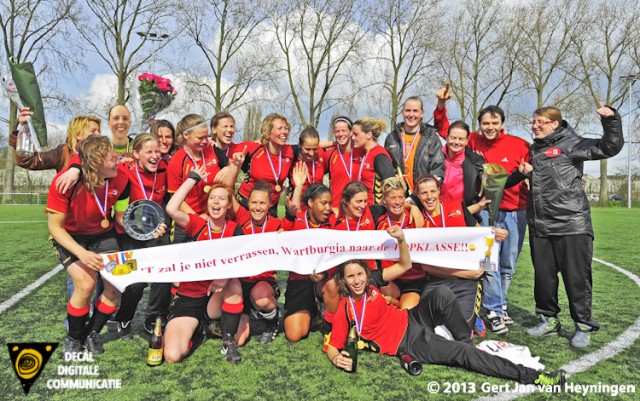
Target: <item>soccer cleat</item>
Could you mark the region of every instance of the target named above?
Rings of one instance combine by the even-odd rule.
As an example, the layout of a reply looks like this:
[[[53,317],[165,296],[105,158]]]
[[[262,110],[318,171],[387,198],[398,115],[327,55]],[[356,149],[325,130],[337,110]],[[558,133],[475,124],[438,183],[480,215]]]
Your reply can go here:
[[[579,349],[587,349],[590,345],[590,327],[582,324],[576,323],[576,329],[575,333],[570,342],[571,347]]]
[[[502,317],[497,315],[495,311],[491,311],[486,315],[486,319],[489,321],[489,327],[492,333],[501,335],[508,333],[508,329],[502,320]]]
[[[475,325],[473,331],[473,333],[477,336],[482,338],[486,337],[486,327],[484,321],[478,316],[475,321]]]
[[[154,323],[150,322],[144,322],[143,327],[144,332],[145,332],[149,335],[153,335],[154,327]]]
[[[531,328],[527,329],[527,334],[536,337],[541,337],[548,336],[554,333],[559,333],[561,328],[560,320],[556,317],[547,317],[543,315],[540,315],[540,322],[535,326]]]
[[[233,337],[229,335],[225,335],[225,338],[222,343],[221,350],[221,354],[225,356],[227,361],[231,363],[240,363],[242,358],[237,345]]]
[[[269,321],[268,324],[268,328],[260,334],[258,341],[261,344],[267,344],[275,340],[278,334],[278,320],[275,318],[273,322]]]
[[[550,372],[542,372],[534,382],[534,384],[541,386],[553,386],[561,391],[564,389],[566,381],[566,372],[561,369]]]
[[[88,335],[85,341],[85,346],[88,351],[94,354],[101,354],[105,352],[102,342],[99,335],[96,331],[91,331]]]
[[[77,353],[82,352],[82,351],[84,347],[82,341],[69,336],[65,337],[65,342],[64,353]]]
[[[128,321],[126,322],[117,322],[117,334],[120,339],[125,340],[132,340],[133,338],[132,325],[132,321]]]

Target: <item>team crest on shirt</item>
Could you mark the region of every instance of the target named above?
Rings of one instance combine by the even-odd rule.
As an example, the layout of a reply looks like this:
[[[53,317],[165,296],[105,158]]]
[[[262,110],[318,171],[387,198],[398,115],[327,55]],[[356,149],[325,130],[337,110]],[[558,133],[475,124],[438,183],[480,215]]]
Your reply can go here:
[[[286,157],[285,160],[286,163],[289,163],[290,161],[289,157]]]
[[[449,212],[448,217],[452,217],[461,215],[463,213],[458,209]]]
[[[118,276],[130,274],[133,271],[137,270],[137,261],[133,257],[133,251],[127,251],[106,255],[109,261],[105,267],[106,271],[116,276]]]
[[[119,191],[115,189],[111,191],[111,195],[116,196],[119,194]]]
[[[559,156],[562,153],[560,149],[556,147],[554,147],[546,150],[544,153],[547,157],[552,158]]]

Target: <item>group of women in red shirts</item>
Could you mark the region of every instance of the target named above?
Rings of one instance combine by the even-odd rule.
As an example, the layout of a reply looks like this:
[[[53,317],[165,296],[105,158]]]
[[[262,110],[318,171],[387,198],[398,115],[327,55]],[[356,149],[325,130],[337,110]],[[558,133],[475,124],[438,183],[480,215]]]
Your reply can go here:
[[[283,115],[269,114],[262,123],[259,142],[234,143],[235,121],[229,113],[219,113],[208,122],[199,115],[189,114],[174,127],[166,121],[157,121],[150,133],[137,136],[124,160],[119,160],[108,139],[97,136],[84,140],[77,157],[69,167],[82,173],[66,192],[56,185],[57,178],[68,173],[65,169],[53,181],[47,206],[52,243],[73,281],[74,291],[68,303],[69,328],[64,351],[76,352],[85,348],[97,354],[105,351],[98,334],[114,311],[121,339],[132,338],[131,323],[145,284],[128,286],[118,310],[119,293],[107,281],[90,317],[90,299],[96,285],[96,272],[104,267],[99,253],[167,244],[217,239],[270,232],[322,228],[350,231],[386,230],[397,239],[404,228],[466,226],[465,217],[478,211],[465,208],[461,202],[440,202],[440,180],[428,175],[416,183],[413,203],[405,201],[406,185],[397,175],[388,152],[376,142],[386,126],[383,120],[363,119],[354,122],[343,116],[333,120],[335,143],[321,142],[317,131],[309,126],[302,131],[297,145],[289,145],[290,124]],[[213,334],[222,336],[221,352],[229,362],[238,363],[242,359],[239,348],[254,334],[260,343],[272,342],[279,332],[278,286],[275,269],[252,277],[177,283],[173,286],[153,284],[144,330],[159,316],[166,323],[164,357],[170,363],[181,361]],[[307,275],[288,273],[282,323],[288,341],[302,341],[315,326],[325,333],[324,351],[343,343],[332,338],[335,317],[340,316],[339,331],[343,329],[345,291],[333,270]],[[362,261],[368,271],[378,271],[388,279],[378,290],[386,302],[399,309],[416,308],[426,287],[445,284],[459,300],[466,328],[474,326],[481,271],[449,271],[435,267],[417,265],[397,271],[397,264],[383,261]],[[141,199],[152,200],[166,208],[171,228],[161,226],[154,240],[145,243],[129,238],[122,229],[122,214],[128,202]],[[285,181],[289,182],[285,216],[278,218],[278,203],[285,188]],[[233,189],[240,170],[246,175],[236,194]],[[332,363],[343,361],[339,355],[331,351]],[[322,184],[328,173],[330,186]],[[392,267],[394,274],[382,273]],[[345,263],[338,268],[344,275]],[[507,233],[497,232],[498,239]]]

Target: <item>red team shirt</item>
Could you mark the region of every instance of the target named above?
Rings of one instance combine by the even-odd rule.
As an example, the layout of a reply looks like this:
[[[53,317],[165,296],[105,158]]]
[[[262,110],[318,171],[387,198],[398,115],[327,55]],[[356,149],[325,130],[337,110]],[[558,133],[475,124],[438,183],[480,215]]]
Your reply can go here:
[[[203,159],[197,161],[198,165],[205,163],[208,176],[199,181],[192,189],[187,196],[185,201],[193,210],[197,214],[206,212],[207,208],[207,197],[205,191],[205,187],[211,185],[217,173],[228,164],[228,159],[219,160],[223,151],[218,149],[219,154],[210,146],[205,145],[202,152]],[[196,167],[192,159],[187,153],[183,147],[174,154],[169,163],[167,170],[168,193],[174,193],[178,189],[187,178],[188,173]]]
[[[367,204],[372,205],[376,203],[381,194],[376,192],[375,183],[376,185],[376,178],[379,180],[384,179],[389,177],[376,177],[377,173],[374,168],[374,160],[380,155],[389,159],[389,162],[392,163],[391,158],[384,147],[376,143],[369,151],[365,156],[365,158],[362,163],[358,168],[359,181],[361,182],[369,188],[369,195]]]
[[[325,150],[324,168],[329,174],[331,183],[330,187],[332,198],[332,208],[339,209],[341,197],[344,189],[349,182],[357,181],[360,167],[364,153],[364,149],[354,149],[350,152],[341,153],[337,146]]]
[[[235,220],[241,228],[244,235],[258,234],[262,233],[278,231],[282,226],[281,220],[267,214],[266,220],[262,226],[253,225],[250,214],[247,210],[241,207],[235,212]],[[239,278],[242,281],[247,282],[251,282],[269,280],[275,280],[275,271],[267,271],[255,276]]]
[[[198,241],[203,241],[222,238],[227,238],[238,235],[242,235],[242,231],[234,221],[226,220],[223,231],[213,231],[209,232],[208,220],[197,214],[189,214],[189,222],[184,230],[188,235]],[[207,291],[212,280],[201,280],[203,281],[180,282],[176,293],[190,297],[197,298],[207,296]]]
[[[88,191],[83,181],[79,181],[68,193],[64,195],[57,190],[55,184],[60,175],[68,170],[63,170],[53,178],[50,188],[46,208],[47,212],[65,214],[66,216],[63,226],[67,233],[81,235],[96,235],[111,230],[114,226],[114,221],[111,215],[111,209],[119,199],[127,199],[129,190],[127,176],[119,172],[116,177],[105,180],[105,186],[95,189],[95,196],[93,191]],[[105,218],[98,203],[105,205],[106,215],[109,224],[105,229],[100,224]],[[108,189],[105,202],[105,193]]]
[[[167,191],[167,164],[164,160],[160,160],[158,164],[158,168],[156,173],[149,172],[140,167],[137,163],[128,163],[119,165],[120,171],[128,177],[130,186],[130,202],[148,199],[154,201],[163,207],[164,201],[164,197]]]
[[[282,188],[283,183],[288,176],[294,161],[294,152],[291,145],[284,145],[281,149],[282,161],[280,169],[280,158],[278,154],[271,154],[262,144],[254,142],[244,142],[247,146],[247,156],[243,170],[247,173],[247,177],[240,186],[238,193],[248,199],[249,193],[257,181],[262,180],[266,182],[271,188],[271,206],[277,204],[281,192],[276,191],[276,183]]]
[[[426,228],[464,227],[467,227],[462,204],[457,202],[440,202],[443,213],[437,216],[428,216],[426,210],[423,212],[425,219],[424,223]]]
[[[389,306],[384,297],[375,286],[371,286],[371,295],[367,296],[364,321],[360,335],[362,339],[370,343],[375,343],[374,350],[382,354],[396,355],[400,343],[405,334],[408,324],[408,311]],[[348,298],[343,298],[340,302],[334,320],[329,344],[340,350],[344,348],[349,329],[349,322],[354,320],[353,312]],[[353,303],[358,321],[362,318],[364,296]]]
[[[415,222],[409,223],[410,217],[409,213],[405,212],[404,214],[404,218],[401,224],[391,222],[387,212],[379,218],[376,227],[377,230],[386,230],[392,225],[400,226],[402,229],[415,228]],[[420,264],[412,264],[411,268],[399,277],[396,279],[407,281],[421,279],[426,277],[426,273],[422,269]],[[382,260],[380,263],[383,269],[394,265],[396,261]]]

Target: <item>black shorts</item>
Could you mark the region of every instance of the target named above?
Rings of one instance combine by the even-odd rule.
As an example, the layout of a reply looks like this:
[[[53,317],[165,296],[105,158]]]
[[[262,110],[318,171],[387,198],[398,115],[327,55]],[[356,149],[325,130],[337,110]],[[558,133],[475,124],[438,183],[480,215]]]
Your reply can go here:
[[[479,312],[482,302],[482,279],[477,280],[457,278],[441,278],[430,274],[427,279],[423,294],[438,285],[443,285],[451,289],[455,296],[463,316],[472,329],[475,324],[475,319]]]
[[[263,281],[268,283],[272,287],[274,291],[276,301],[280,295],[280,290],[276,280],[247,281],[242,281],[241,279],[243,302],[244,306],[243,313],[246,314],[250,314],[250,312],[253,307],[250,296],[252,289],[259,283]]]
[[[303,311],[308,311],[313,319],[317,313],[315,290],[315,283],[309,279],[303,279],[301,280],[288,280],[285,294],[284,315],[285,318],[295,313]]]
[[[181,294],[176,294],[174,297],[169,310],[168,321],[174,318],[181,317],[192,317],[201,322],[205,321],[207,317],[207,307],[210,297],[207,296],[195,298],[186,296]]]
[[[427,282],[426,277],[413,280],[406,280],[396,279],[392,281],[399,289],[402,295],[409,293],[415,293],[420,294],[424,288]]]
[[[111,253],[120,251],[120,249],[116,236],[115,230],[109,230],[109,231],[95,235],[80,235],[70,234],[73,239],[82,247],[87,250],[96,253]],[[79,260],[75,255],[61,245],[50,236],[49,239],[51,245],[61,263],[65,268]]]

